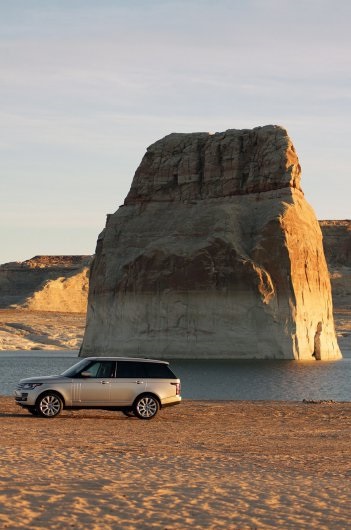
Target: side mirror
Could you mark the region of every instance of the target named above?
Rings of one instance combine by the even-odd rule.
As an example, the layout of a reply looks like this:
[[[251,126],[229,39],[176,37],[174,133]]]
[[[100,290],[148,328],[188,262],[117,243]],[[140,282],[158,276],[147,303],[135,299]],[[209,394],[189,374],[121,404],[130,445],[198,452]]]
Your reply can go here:
[[[84,378],[88,378],[92,377],[92,374],[88,371],[84,371],[80,373],[80,376]]]

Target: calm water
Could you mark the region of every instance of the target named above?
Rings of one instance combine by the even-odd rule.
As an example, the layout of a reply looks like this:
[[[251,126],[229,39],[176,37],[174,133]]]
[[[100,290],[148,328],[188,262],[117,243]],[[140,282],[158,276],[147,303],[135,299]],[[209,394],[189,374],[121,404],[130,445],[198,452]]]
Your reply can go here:
[[[351,401],[351,358],[346,358],[335,362],[309,362],[253,360],[249,361],[207,360],[177,360],[171,362],[172,367],[182,381],[182,394],[183,398],[230,400],[288,400],[301,401],[302,399],[315,400]],[[77,361],[78,352],[66,351],[0,351],[0,394],[10,396],[19,379],[32,376],[59,374]]]

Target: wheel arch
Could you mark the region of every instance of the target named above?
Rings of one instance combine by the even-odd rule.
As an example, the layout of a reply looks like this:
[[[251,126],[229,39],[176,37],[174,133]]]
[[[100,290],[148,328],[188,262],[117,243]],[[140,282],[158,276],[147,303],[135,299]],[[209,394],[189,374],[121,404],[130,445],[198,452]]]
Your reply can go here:
[[[48,389],[47,390],[43,390],[38,396],[35,403],[37,405],[42,397],[48,394],[54,394],[60,398],[62,402],[63,408],[65,408],[65,399],[63,395],[59,391],[52,389],[53,390]]]
[[[139,394],[138,395],[134,400],[132,407],[134,407],[137,401],[138,400],[143,397],[146,396],[151,396],[157,400],[160,410],[162,407],[162,405],[161,400],[159,396],[153,392],[149,392],[145,391]]]

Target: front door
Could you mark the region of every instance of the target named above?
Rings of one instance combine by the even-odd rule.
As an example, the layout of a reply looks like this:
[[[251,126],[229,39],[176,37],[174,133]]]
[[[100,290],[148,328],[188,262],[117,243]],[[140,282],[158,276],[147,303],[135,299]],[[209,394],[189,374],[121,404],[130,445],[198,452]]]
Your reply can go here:
[[[115,367],[115,361],[93,361],[89,366],[84,368],[74,381],[73,405],[90,406],[110,406],[110,392],[111,384],[114,379]]]

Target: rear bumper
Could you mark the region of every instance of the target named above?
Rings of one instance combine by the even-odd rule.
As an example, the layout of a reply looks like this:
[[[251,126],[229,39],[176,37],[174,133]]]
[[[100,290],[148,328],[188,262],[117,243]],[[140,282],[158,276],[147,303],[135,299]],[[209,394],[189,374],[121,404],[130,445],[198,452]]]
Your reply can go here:
[[[163,400],[162,399],[161,405],[162,407],[166,407],[180,404],[182,399],[181,396],[172,396],[171,398],[167,398]]]

